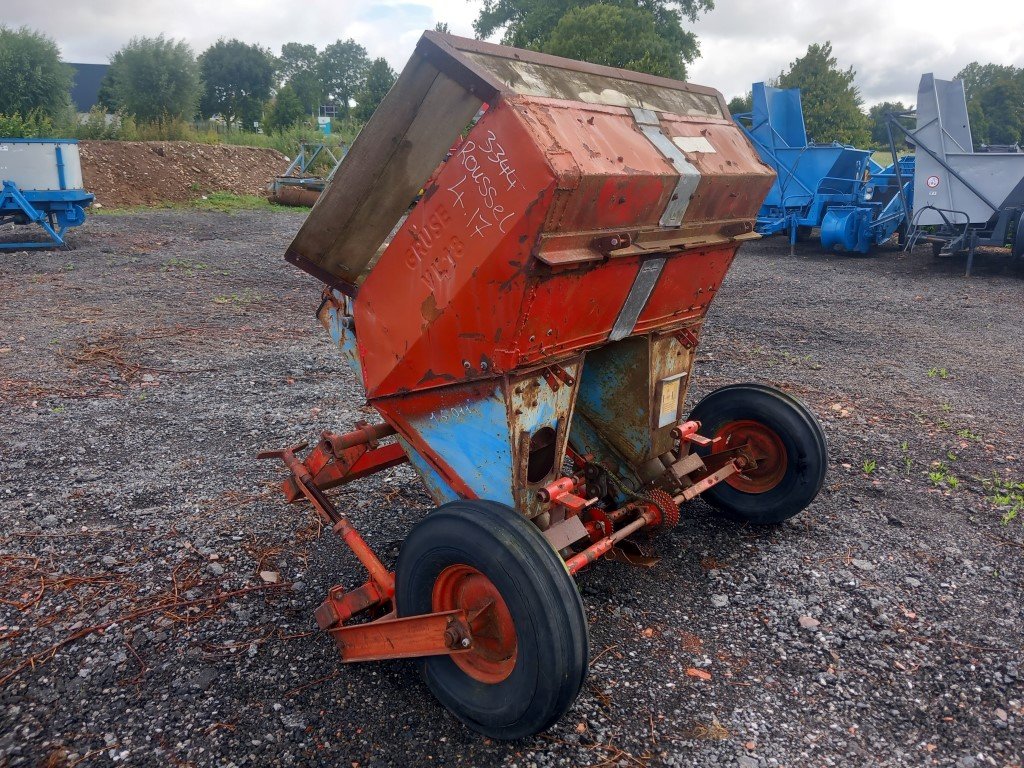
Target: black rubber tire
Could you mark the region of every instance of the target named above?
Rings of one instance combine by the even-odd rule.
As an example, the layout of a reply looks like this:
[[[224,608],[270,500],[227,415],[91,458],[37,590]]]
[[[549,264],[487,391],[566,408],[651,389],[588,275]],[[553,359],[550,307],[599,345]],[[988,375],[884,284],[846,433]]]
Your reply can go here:
[[[813,501],[822,487],[827,467],[827,444],[824,432],[813,413],[799,400],[777,389],[756,383],[745,383],[723,387],[710,393],[698,403],[689,418],[701,422],[701,434],[710,437],[715,435],[721,426],[731,421],[754,420],[770,428],[779,436],[787,455],[787,470],[775,487],[762,493],[747,493],[722,482],[703,493],[701,497],[728,519],[753,524],[777,524],[799,513]],[[698,449],[699,454],[708,455],[710,449]]]
[[[807,242],[811,240],[813,232],[813,228],[809,226],[798,226],[796,233],[796,241],[799,243]]]
[[[1017,220],[1014,239],[1011,249],[1011,261],[1012,267],[1016,272],[1024,273],[1024,211],[1021,211]]]
[[[508,678],[494,685],[481,682],[462,671],[448,656],[429,657],[421,661],[425,682],[441,703],[467,726],[490,737],[507,740],[527,737],[548,729],[568,711],[578,695],[586,678],[589,659],[588,624],[576,585],[562,561],[535,525],[507,506],[493,501],[461,500],[442,505],[415,526],[403,544],[396,568],[396,607],[399,617],[431,612],[433,587],[439,573],[451,564],[471,565],[490,579],[506,603],[517,633],[516,664]]]
[[[945,243],[939,242],[934,242],[934,240],[931,244],[933,258],[939,258]]]

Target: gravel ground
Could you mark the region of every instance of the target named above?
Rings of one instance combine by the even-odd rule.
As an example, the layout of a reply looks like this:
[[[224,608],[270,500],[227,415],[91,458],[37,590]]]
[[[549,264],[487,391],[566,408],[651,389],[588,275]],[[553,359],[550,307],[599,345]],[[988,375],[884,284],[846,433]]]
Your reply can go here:
[[[805,514],[775,529],[755,530],[718,521],[700,501],[686,508],[681,526],[653,540],[662,560],[650,570],[603,562],[580,577],[591,621],[591,678],[572,711],[553,731],[523,743],[494,743],[463,728],[433,701],[407,661],[340,668],[330,639],[315,631],[311,614],[330,584],[361,584],[361,570],[307,510],[285,507],[276,491],[281,466],[252,461],[257,450],[348,428],[365,415],[360,388],[313,318],[319,285],[281,260],[302,214],[156,212],[126,216],[95,216],[72,236],[75,251],[0,255],[0,765],[270,766],[274,765],[759,766],[1020,766],[1024,751],[1022,582],[1024,527],[993,506],[991,479],[1024,481],[1024,342],[1020,314],[1024,283],[982,257],[974,278],[924,252],[860,259],[818,254],[809,246],[791,257],[781,241],[745,245],[708,318],[690,401],[725,383],[756,379],[796,392],[820,415],[832,448],[826,488]],[[430,501],[407,468],[398,468],[340,493],[355,522],[389,562]]]

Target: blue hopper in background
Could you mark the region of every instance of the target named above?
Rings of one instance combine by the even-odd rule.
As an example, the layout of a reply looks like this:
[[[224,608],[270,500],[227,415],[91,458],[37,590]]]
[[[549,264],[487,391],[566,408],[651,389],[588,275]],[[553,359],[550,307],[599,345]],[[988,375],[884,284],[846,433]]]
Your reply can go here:
[[[0,241],[0,250],[17,250],[62,247],[66,245],[64,235],[69,228],[81,225],[85,220],[85,209],[93,203],[94,196],[84,190],[77,140],[61,139],[38,139],[0,138],[0,226],[11,223],[18,225],[39,225],[49,238],[45,241],[34,240]]]
[[[838,143],[820,144],[808,142],[801,104],[799,89],[777,89],[755,82],[752,91],[752,112],[734,115],[734,119],[753,144],[763,161],[776,171],[777,178],[759,212],[755,228],[761,235],[788,234],[792,246],[799,240],[809,239],[814,228],[819,228],[823,248],[866,254],[874,246],[887,242],[894,234],[906,232],[907,213],[912,207],[914,157],[906,157],[885,168],[870,159],[873,152]]]

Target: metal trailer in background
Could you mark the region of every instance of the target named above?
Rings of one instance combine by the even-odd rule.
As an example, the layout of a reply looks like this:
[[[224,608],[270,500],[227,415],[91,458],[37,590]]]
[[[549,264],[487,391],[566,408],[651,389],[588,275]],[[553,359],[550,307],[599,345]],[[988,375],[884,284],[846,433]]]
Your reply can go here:
[[[46,233],[48,240],[0,241],[0,250],[16,250],[65,247],[64,235],[68,228],[82,225],[85,220],[85,209],[94,201],[94,196],[84,190],[77,139],[42,139],[0,138],[0,224],[37,225]]]
[[[920,80],[916,110],[916,128],[910,132],[892,115],[889,120],[891,150],[895,153],[895,135],[903,136],[916,147],[917,169],[914,181],[913,211],[906,244],[908,248],[921,241],[930,242],[936,257],[967,253],[966,274],[970,274],[977,246],[1008,247],[1015,267],[1024,267],[1024,155],[1011,146],[1007,152],[974,152],[964,88],[960,80],[941,80],[925,73]]]
[[[755,146],[763,161],[776,171],[777,178],[758,214],[755,230],[762,235],[788,234],[792,248],[797,241],[811,238],[813,228],[820,228],[820,240],[823,248],[866,254],[875,246],[887,242],[895,234],[905,230],[906,216],[900,190],[910,199],[915,162],[912,157],[899,159],[899,170],[893,166],[884,168],[871,160],[871,152],[839,143],[817,144],[808,142],[799,89],[777,89],[756,82],[752,88],[752,112],[732,116]]]
[[[298,153],[283,174],[274,178],[268,186],[269,198],[272,202],[284,205],[312,207],[331,178],[344,156],[344,151],[338,158],[325,143],[314,144],[300,143]],[[331,160],[333,164],[326,177],[311,174],[311,170],[322,154],[326,154]]]
[[[283,485],[288,501],[307,500],[370,572],[365,585],[333,587],[315,615],[348,662],[419,656],[427,687],[464,723],[495,738],[521,738],[550,727],[572,706],[589,668],[587,622],[574,574],[603,557],[636,558],[623,550],[634,532],[676,525],[683,504],[700,495],[723,515],[754,524],[780,522],[809,505],[821,487],[827,462],[824,435],[810,410],[786,393],[755,383],[718,388],[684,416],[685,396],[704,318],[741,243],[755,238],[754,217],[774,177],[730,118],[721,94],[710,88],[427,31],[398,80],[360,134],[284,256],[326,284],[317,315],[363,383],[367,401],[383,419],[342,434],[325,432],[303,460],[299,445],[261,455],[283,459],[291,474]],[[326,491],[407,461],[439,506],[411,528],[393,570],[381,562]],[[448,151],[485,104],[490,106],[446,161]]]

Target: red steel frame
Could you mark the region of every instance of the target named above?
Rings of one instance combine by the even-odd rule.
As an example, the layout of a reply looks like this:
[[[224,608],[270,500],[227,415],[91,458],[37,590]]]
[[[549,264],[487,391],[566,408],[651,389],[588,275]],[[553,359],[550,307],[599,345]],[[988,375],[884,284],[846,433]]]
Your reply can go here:
[[[408,461],[399,443],[378,444],[396,432],[388,423],[373,425],[361,423],[355,431],[342,435],[326,432],[303,462],[295,454],[307,446],[301,443],[282,450],[262,452],[257,459],[280,458],[292,474],[282,485],[289,502],[306,498],[368,571],[369,580],[358,588],[333,587],[315,613],[318,625],[333,636],[344,662],[364,661],[436,655],[461,655],[476,651],[478,642],[473,629],[487,624],[504,626],[509,623],[499,594],[474,612],[464,608],[440,610],[418,616],[398,618],[394,610],[395,578],[352,525],[323,492],[327,489],[348,483]],[[700,436],[700,422],[686,421],[672,430],[679,444],[679,462],[695,467],[679,478],[681,490],[675,497],[658,490],[608,513],[595,507],[596,498],[588,499],[582,472],[588,457],[570,452],[580,474],[562,478],[537,491],[541,500],[564,507],[567,518],[580,515],[590,541],[582,550],[564,552],[567,569],[572,575],[611,552],[618,543],[642,529],[677,524],[678,506],[717,484],[756,468],[758,460],[749,453],[746,445],[714,452],[723,439]],[[477,662],[464,661],[466,671],[487,682],[501,679],[500,673]],[[694,445],[711,448],[713,452],[702,460],[689,450]],[[377,617],[372,621],[346,626],[347,620],[365,614]]]

